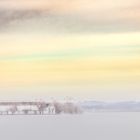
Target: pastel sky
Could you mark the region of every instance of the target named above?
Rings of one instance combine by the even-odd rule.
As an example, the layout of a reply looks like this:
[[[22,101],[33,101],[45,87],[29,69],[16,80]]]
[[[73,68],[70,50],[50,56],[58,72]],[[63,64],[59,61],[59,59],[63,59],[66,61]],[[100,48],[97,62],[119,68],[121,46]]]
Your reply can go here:
[[[140,0],[70,0],[1,0],[0,3],[0,100],[9,99],[16,99],[43,98],[52,97],[56,98],[63,97],[70,97],[86,99],[111,100],[140,100]]]

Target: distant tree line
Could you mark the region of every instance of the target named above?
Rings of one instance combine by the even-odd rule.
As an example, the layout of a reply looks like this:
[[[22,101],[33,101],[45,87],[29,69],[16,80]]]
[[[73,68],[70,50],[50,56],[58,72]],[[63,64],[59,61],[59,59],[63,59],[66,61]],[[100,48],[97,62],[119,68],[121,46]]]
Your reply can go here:
[[[82,113],[82,109],[77,105],[73,103],[69,102],[63,103],[57,102],[52,103],[54,104],[56,114],[64,113],[71,114],[78,114]]]

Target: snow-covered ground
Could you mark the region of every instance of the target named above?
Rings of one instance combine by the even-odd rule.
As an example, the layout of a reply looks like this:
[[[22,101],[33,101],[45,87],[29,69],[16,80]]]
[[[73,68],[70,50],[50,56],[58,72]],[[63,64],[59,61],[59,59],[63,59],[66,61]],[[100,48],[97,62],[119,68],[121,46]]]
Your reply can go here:
[[[31,116],[0,116],[0,139],[3,140],[140,140],[140,113],[138,112],[134,113],[122,112],[114,112],[116,113],[110,112],[99,112],[95,113],[74,115],[67,115],[61,114],[63,115]]]

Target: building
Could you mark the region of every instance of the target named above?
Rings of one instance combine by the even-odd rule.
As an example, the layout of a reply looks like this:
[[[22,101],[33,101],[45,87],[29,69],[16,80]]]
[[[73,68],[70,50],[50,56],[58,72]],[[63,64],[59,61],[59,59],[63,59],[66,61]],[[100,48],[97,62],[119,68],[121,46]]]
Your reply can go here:
[[[56,114],[55,107],[52,103],[40,102],[0,102],[0,115],[52,115]]]

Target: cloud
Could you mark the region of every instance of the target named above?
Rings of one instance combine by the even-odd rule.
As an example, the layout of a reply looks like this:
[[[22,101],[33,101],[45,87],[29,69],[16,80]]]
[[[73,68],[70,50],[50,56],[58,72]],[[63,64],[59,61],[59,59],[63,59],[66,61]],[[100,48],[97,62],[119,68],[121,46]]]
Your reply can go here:
[[[46,11],[32,10],[12,10],[2,9],[4,10],[0,10],[0,25],[2,26],[7,25],[14,21],[18,20],[21,21],[19,20],[23,21],[21,20],[29,19],[35,17],[39,17],[44,16],[42,15],[48,12],[46,9]]]
[[[60,2],[54,0],[51,2],[43,0],[42,1],[33,3],[33,1],[31,0],[29,2],[21,0],[18,2],[15,0],[11,1],[7,0],[2,2],[0,2],[0,6],[5,5],[0,11],[0,32],[15,32],[13,31],[21,32],[25,30],[30,32],[34,31],[57,33],[82,33],[105,32],[119,32],[140,31],[140,5],[136,5],[137,0],[133,1],[135,2],[133,4],[131,0],[127,1],[129,2],[125,5],[123,1],[122,4],[120,1],[115,5],[109,0],[105,4],[94,1],[88,0],[87,2],[79,0],[73,1],[69,4],[67,0],[64,0]],[[106,4],[109,2],[111,4]],[[104,0],[101,2],[105,2]]]

